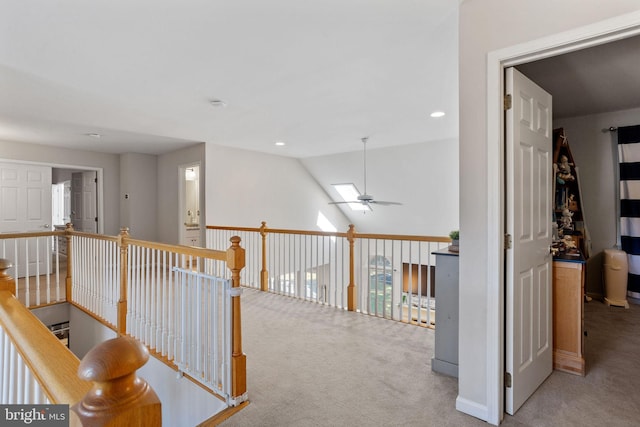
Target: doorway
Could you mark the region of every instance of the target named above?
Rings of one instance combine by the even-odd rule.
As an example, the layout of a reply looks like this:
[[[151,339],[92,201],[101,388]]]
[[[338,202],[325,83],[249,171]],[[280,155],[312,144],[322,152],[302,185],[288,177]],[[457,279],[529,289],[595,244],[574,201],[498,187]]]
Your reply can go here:
[[[99,196],[102,190],[98,176],[100,171],[95,169],[68,168],[64,167],[52,167],[52,203],[54,208],[52,214],[52,223],[55,229],[63,230],[68,222],[72,223],[75,230],[91,233],[102,233],[101,215],[98,214]]]
[[[200,162],[183,165],[179,167],[179,222],[178,226],[179,230],[179,244],[189,246],[201,246],[204,241],[202,234],[203,230],[201,210],[201,193],[202,187]]]
[[[504,306],[505,300],[505,266],[504,255],[505,215],[505,199],[502,189],[504,173],[504,121],[503,116],[504,70],[509,67],[575,51],[600,44],[616,41],[640,34],[640,25],[634,16],[629,15],[616,20],[612,20],[559,34],[552,38],[541,39],[491,52],[487,56],[487,109],[488,173],[489,210],[497,214],[489,216],[487,222],[488,238],[485,246],[489,265],[487,281],[490,285],[488,292],[487,321],[488,325],[487,348],[488,372],[491,378],[487,390],[487,417],[490,422],[497,423],[502,419],[504,411],[505,379],[504,333],[506,325]]]

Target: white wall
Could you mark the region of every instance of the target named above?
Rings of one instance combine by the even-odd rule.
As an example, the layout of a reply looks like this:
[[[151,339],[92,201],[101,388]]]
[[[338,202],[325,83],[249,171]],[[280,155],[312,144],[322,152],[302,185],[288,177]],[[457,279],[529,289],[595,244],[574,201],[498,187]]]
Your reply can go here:
[[[296,159],[221,146],[211,143],[206,143],[206,162],[205,183],[207,189],[206,206],[206,225],[259,227],[262,221],[266,221],[268,227],[277,228],[319,230],[316,224],[319,210],[340,230],[347,230],[349,221],[334,205],[328,205],[330,199],[300,162]]]
[[[491,335],[501,334],[502,320],[488,312],[490,301],[500,301],[502,290],[494,283],[489,283],[488,278],[501,273],[489,274],[491,269],[499,270],[499,265],[489,265],[487,241],[501,236],[489,236],[489,228],[500,218],[490,218],[488,200],[496,188],[490,188],[488,169],[488,153],[495,141],[489,141],[487,135],[488,100],[487,53],[512,46],[637,10],[638,0],[614,0],[606,2],[606,7],[598,0],[573,0],[569,1],[543,0],[532,2],[515,2],[507,0],[465,0],[460,7],[460,59],[459,66],[460,88],[460,225],[461,233],[460,272],[459,391],[457,408],[493,423],[498,423],[503,413],[495,408],[502,408],[500,374],[497,360],[487,360],[495,355],[500,359],[501,349],[487,347]],[[494,164],[501,164],[497,157]],[[491,211],[494,216],[501,212]],[[495,259],[500,254],[491,254]]]
[[[154,155],[130,153],[120,155],[120,171],[121,175],[120,186],[120,217],[121,227],[129,227],[129,232],[133,238],[151,241],[157,241],[157,193],[158,189],[157,182],[157,163],[158,157]]]
[[[345,204],[343,208],[358,232],[439,236],[447,236],[451,230],[458,229],[459,176],[458,165],[458,139],[448,139],[379,149],[367,149],[367,192],[379,200],[402,202],[403,206],[374,206],[374,211],[364,214],[358,211],[351,211]],[[353,182],[360,191],[364,193],[363,164],[363,151],[307,158],[300,160],[303,164],[323,187],[328,194],[340,199],[331,184],[346,183]]]
[[[138,370],[138,375],[146,380],[156,392],[162,404],[162,426],[196,426],[219,412],[225,408],[224,403],[212,394],[207,392],[187,378],[178,376],[177,372],[155,358],[150,356],[148,363]]]
[[[605,113],[559,120],[554,121],[554,127],[564,127],[575,162],[578,167],[585,222],[591,238],[591,257],[588,261],[587,270],[586,290],[589,294],[603,295],[602,276],[603,249],[614,247],[617,243],[617,180],[617,133],[601,131],[610,127],[628,126],[640,124],[640,108],[636,109]]]
[[[180,224],[178,198],[179,190],[178,186],[179,182],[178,172],[181,165],[191,164],[196,162],[200,162],[200,168],[201,184],[205,182],[202,178],[204,176],[206,167],[205,162],[205,143],[158,156],[157,178],[158,192],[158,231],[157,236],[159,241],[164,243],[175,244],[179,244],[179,233],[178,228]],[[200,185],[200,202],[201,218],[206,218],[205,202],[206,200],[205,185]]]
[[[4,141],[0,141],[0,159],[7,159],[31,162],[36,162],[58,167],[65,166],[77,166],[93,168],[102,168],[103,172],[104,204],[104,216],[103,220],[105,234],[116,235],[120,229],[119,206],[120,168],[118,155],[99,153],[89,151],[65,149],[33,144]]]
[[[108,328],[81,310],[73,306],[69,306],[69,348],[80,360],[96,345],[106,340],[114,338],[118,335],[114,331]]]
[[[70,304],[66,303],[61,304],[55,304],[37,308],[31,309],[32,314],[34,314],[41,322],[47,326],[49,326],[61,323],[68,322],[69,318]]]

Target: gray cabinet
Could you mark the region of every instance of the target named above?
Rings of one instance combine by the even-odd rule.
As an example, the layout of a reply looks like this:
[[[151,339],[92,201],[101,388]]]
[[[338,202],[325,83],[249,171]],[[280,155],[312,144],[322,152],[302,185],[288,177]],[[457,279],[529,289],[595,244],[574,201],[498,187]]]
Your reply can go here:
[[[458,377],[458,340],[459,318],[459,260],[458,253],[442,250],[433,253],[436,257],[435,279],[437,290],[437,295],[435,309],[435,343],[434,356],[432,360],[432,371]]]

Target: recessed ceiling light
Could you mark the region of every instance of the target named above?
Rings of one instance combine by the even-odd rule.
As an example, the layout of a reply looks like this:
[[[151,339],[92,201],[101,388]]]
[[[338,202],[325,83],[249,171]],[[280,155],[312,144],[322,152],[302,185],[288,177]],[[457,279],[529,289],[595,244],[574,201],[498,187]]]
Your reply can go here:
[[[210,102],[212,106],[217,107],[226,107],[227,105],[228,104],[224,101],[219,99],[212,99]]]
[[[86,135],[90,137],[97,138],[101,138],[102,135],[97,133],[87,133]]]
[[[444,116],[445,114],[444,112],[440,111],[435,111],[430,114],[430,117],[435,118],[439,118]]]
[[[282,141],[279,141],[275,142],[275,145],[278,146],[285,146],[286,144],[286,143]]]

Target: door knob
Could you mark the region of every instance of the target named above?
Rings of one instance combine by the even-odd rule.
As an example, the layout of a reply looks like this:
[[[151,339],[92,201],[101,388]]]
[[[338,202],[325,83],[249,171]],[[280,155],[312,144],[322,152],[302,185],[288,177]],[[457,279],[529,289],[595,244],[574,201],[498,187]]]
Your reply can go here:
[[[43,227],[47,229],[51,228],[50,227],[50,225],[49,224],[45,224]]]

